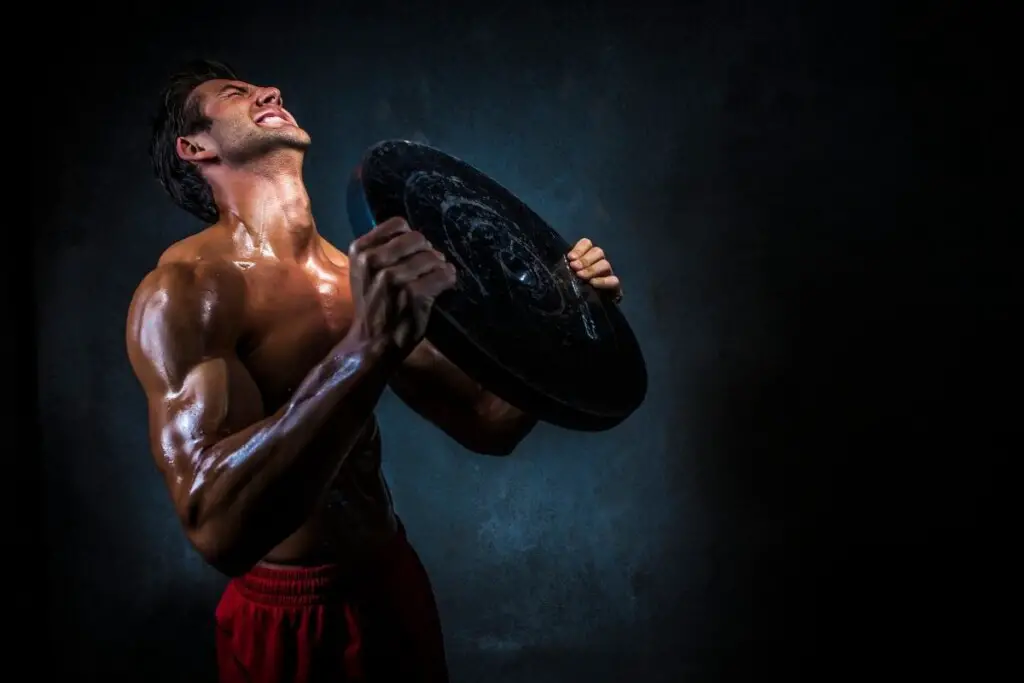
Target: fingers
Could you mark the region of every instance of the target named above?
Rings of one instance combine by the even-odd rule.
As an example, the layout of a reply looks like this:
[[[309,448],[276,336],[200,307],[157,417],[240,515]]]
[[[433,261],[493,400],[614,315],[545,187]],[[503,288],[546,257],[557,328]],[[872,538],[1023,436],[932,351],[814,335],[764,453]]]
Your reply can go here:
[[[613,275],[607,275],[609,276],[595,277],[588,282],[597,289],[608,290],[620,289],[620,282],[618,277]]]
[[[455,268],[447,263],[443,263],[441,266],[427,271],[409,285],[417,297],[432,300],[439,295],[455,286],[457,280]]]
[[[578,259],[593,246],[591,240],[584,238],[579,240],[569,253],[568,257],[570,261]]]
[[[612,268],[610,262],[605,259],[601,259],[592,265],[576,270],[576,275],[585,280],[591,281],[595,278],[608,276],[612,275]]]
[[[378,270],[374,275],[375,281],[383,282],[387,285],[395,287],[405,287],[430,271],[446,265],[436,252],[430,251],[421,251],[393,265]]]
[[[605,258],[605,255],[603,251],[600,247],[592,247],[581,255],[580,257],[570,262],[579,264],[578,268],[590,266]]]
[[[371,250],[368,265],[372,268],[384,268],[389,267],[420,253],[431,253],[435,259],[444,260],[439,252],[434,251],[429,243],[423,235],[417,232],[409,231],[400,234],[388,242]]]
[[[411,232],[407,222],[402,217],[393,217],[377,225],[366,234],[353,241],[349,250],[350,259],[355,260],[359,254],[389,241],[399,235]]]
[[[611,266],[607,259],[603,249],[594,245],[591,240],[584,238],[577,242],[568,255],[569,264],[573,271],[580,277],[587,280],[597,277],[606,277],[612,274]]]
[[[368,264],[375,290],[392,292],[389,296],[409,296],[421,302],[432,302],[435,297],[456,284],[456,269],[447,262],[442,254],[434,250],[422,239],[415,239],[418,233],[411,232],[400,235],[385,245],[360,254],[363,263]]]
[[[620,279],[614,275],[611,264],[607,259],[603,249],[594,245],[591,240],[584,238],[579,240],[568,254],[569,264],[576,275],[598,289],[605,290],[620,290]]]
[[[421,233],[412,231],[398,232],[388,241],[364,250],[357,250],[353,259],[357,266],[373,273],[385,268],[391,267],[408,258],[422,252],[433,252],[437,258],[443,260],[443,256],[432,250],[430,245]]]

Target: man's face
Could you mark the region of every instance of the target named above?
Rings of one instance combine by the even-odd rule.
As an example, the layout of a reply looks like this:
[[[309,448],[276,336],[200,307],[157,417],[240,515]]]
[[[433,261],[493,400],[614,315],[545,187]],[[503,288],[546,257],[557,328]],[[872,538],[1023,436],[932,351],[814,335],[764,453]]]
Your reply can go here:
[[[260,87],[240,81],[212,80],[203,83],[194,90],[191,97],[196,99],[204,116],[213,121],[210,131],[179,139],[179,154],[186,158],[205,159],[218,158],[228,163],[239,164],[254,160],[267,154],[282,149],[305,150],[310,143],[310,136],[297,123],[290,113],[283,108],[280,90],[270,87]]]

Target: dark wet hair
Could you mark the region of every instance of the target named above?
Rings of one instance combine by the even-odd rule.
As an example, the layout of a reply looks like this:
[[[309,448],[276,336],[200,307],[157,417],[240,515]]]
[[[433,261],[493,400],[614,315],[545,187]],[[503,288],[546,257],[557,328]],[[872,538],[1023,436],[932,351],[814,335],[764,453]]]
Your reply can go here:
[[[177,137],[190,135],[211,129],[212,121],[203,116],[199,100],[190,96],[196,87],[207,81],[217,79],[238,80],[236,73],[226,64],[209,60],[196,60],[188,63],[170,78],[161,92],[160,105],[153,121],[149,152],[154,172],[159,182],[179,206],[209,224],[216,223],[220,214],[214,200],[212,188],[193,163],[185,161],[178,156],[176,148]]]

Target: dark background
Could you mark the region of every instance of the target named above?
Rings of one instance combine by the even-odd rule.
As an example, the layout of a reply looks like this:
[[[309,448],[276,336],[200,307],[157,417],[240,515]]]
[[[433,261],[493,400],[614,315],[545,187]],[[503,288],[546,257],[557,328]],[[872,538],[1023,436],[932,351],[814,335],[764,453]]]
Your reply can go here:
[[[455,682],[751,681],[770,674],[817,681],[947,673],[985,681],[1004,646],[997,497],[992,489],[1010,416],[1002,323],[1010,320],[1010,209],[998,169],[1008,144],[1007,19],[980,3],[936,2],[923,6],[822,3],[552,3],[548,9],[515,3],[421,5],[383,0],[350,8],[280,3],[272,7],[149,6],[144,10],[70,9],[42,24],[40,43],[54,61],[27,96],[39,112],[34,133],[35,311],[46,553],[48,654],[38,665],[52,673],[98,674],[97,680],[200,681],[212,678],[212,610],[225,582],[188,548],[147,450],[145,405],[124,356],[124,318],[133,289],[168,244],[202,227],[163,196],[147,166],[148,121],[161,80],[188,57],[209,56],[232,62],[246,79],[282,87],[288,107],[314,136],[306,173],[320,231],[342,247],[350,240],[341,189],[363,149],[383,137],[422,139],[477,165],[508,186],[570,239],[588,235],[606,249],[626,285],[625,310],[644,348],[651,373],[649,399],[631,419],[610,433],[577,434],[542,425],[508,460],[472,456],[416,418],[390,394],[380,404],[387,470],[398,508],[435,583]]]

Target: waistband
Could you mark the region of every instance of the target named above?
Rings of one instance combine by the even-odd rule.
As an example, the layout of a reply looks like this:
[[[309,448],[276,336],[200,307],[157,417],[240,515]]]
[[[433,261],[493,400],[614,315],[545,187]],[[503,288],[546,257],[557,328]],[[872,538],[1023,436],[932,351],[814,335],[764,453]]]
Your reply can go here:
[[[247,599],[261,604],[287,606],[319,605],[343,599],[361,583],[364,576],[372,574],[374,566],[387,561],[407,542],[403,525],[399,522],[395,535],[380,547],[374,550],[371,557],[360,563],[366,569],[337,564],[328,564],[313,566],[289,566],[257,564],[245,574],[231,580],[230,585]]]

